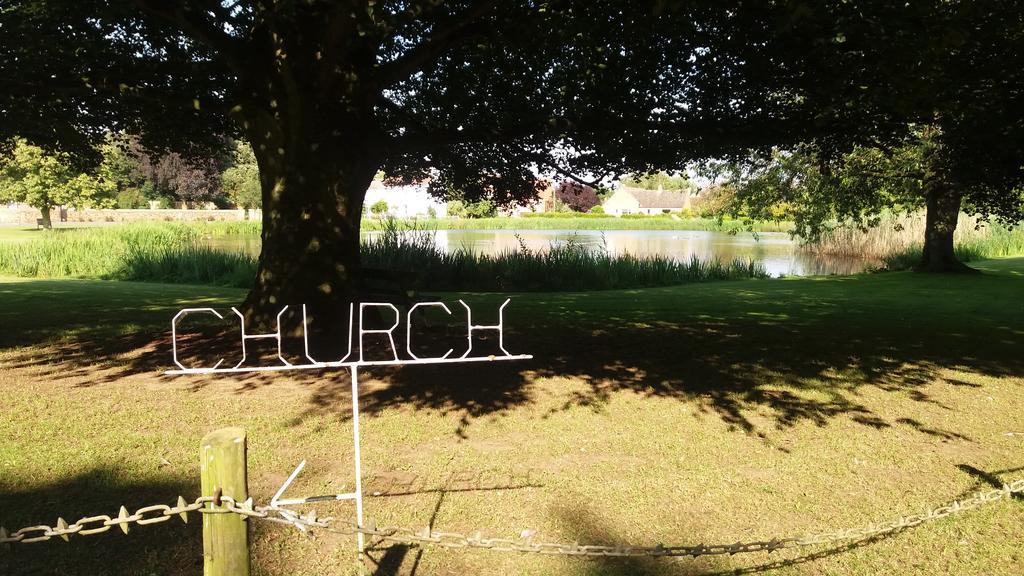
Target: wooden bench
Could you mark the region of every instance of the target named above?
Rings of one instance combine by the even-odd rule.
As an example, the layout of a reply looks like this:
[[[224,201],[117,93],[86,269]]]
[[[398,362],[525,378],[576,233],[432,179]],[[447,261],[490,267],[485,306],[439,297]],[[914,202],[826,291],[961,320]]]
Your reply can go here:
[[[38,218],[36,219],[37,229],[45,228],[44,227],[44,219],[42,218]]]

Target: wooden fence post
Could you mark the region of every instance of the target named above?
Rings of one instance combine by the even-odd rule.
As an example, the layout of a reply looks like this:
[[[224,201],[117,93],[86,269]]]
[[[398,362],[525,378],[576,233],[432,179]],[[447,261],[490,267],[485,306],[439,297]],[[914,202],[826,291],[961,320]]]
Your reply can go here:
[[[246,439],[244,429],[232,427],[219,429],[208,434],[202,439],[200,447],[201,467],[201,488],[203,496],[215,496],[218,489],[221,495],[230,497],[240,503],[248,499],[247,486]],[[203,514],[203,538],[204,576],[249,576],[250,570],[246,520],[238,514]]]

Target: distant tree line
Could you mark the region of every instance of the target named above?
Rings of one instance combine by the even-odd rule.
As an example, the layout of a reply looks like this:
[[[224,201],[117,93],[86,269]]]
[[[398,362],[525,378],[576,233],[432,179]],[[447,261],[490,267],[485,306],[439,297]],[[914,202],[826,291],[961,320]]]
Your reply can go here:
[[[151,151],[143,147],[136,136],[111,135],[95,150],[102,160],[93,168],[83,171],[71,156],[58,152],[48,152],[21,139],[15,139],[12,151],[0,161],[0,202],[28,204],[40,210],[44,226],[50,227],[50,210],[58,206],[112,208],[146,208],[154,205],[165,208],[177,206],[198,207],[212,204],[217,207],[257,208],[260,204],[260,184],[258,167],[251,146],[243,141],[225,140],[218,153],[196,158],[187,158],[175,151]]]

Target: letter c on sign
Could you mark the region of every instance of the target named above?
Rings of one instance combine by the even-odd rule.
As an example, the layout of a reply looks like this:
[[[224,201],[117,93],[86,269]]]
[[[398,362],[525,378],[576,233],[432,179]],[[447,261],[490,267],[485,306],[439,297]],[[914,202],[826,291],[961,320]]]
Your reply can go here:
[[[224,319],[222,315],[212,308],[186,308],[178,312],[172,320],[172,354],[174,363],[183,370],[197,370],[194,368],[191,369],[184,366],[179,360],[177,354],[177,335],[176,326],[178,321],[189,313],[198,312],[202,312],[211,313],[220,319]],[[211,369],[216,369],[224,362],[221,358]]]
[[[455,350],[450,348],[444,355],[437,357],[425,358],[421,358],[415,355],[412,350],[411,343],[412,314],[419,306],[435,306],[443,308],[448,315],[452,314],[449,308],[442,302],[419,302],[410,307],[407,313],[407,351],[410,357],[416,360],[439,360],[448,358]]]

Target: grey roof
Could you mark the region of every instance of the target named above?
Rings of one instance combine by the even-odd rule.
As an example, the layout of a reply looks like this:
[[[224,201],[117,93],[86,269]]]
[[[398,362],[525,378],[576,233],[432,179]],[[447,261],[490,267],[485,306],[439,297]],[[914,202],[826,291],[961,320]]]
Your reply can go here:
[[[652,190],[629,187],[623,187],[622,189],[630,193],[638,200],[640,208],[649,208],[680,209],[684,208],[688,193],[680,190]]]

